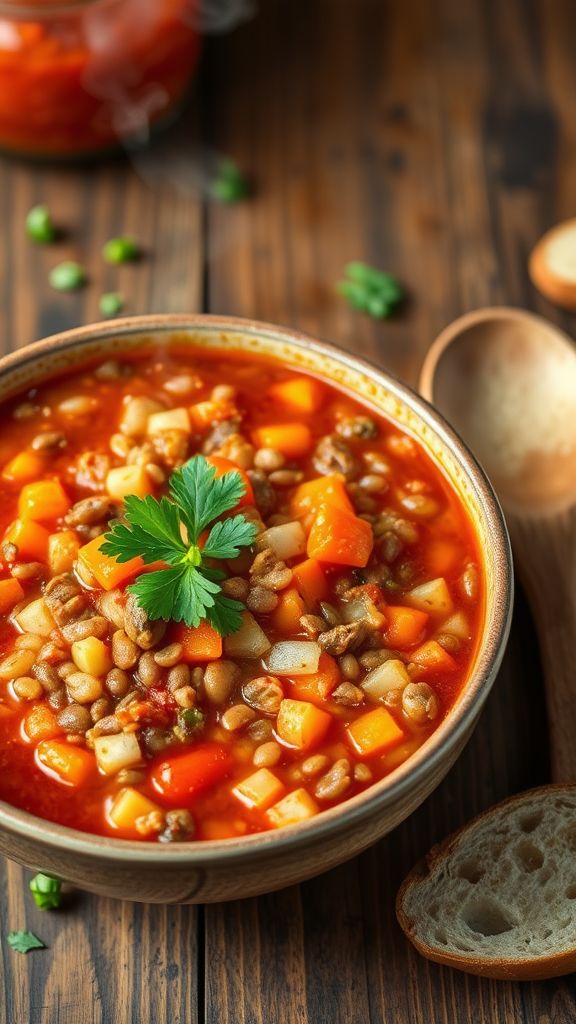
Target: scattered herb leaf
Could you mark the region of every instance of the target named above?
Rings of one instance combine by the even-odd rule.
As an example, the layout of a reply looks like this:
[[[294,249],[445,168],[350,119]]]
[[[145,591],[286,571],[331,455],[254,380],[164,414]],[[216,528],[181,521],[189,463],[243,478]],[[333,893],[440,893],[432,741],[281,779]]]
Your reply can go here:
[[[118,315],[122,310],[124,306],[124,299],[120,293],[110,292],[102,295],[99,302],[99,309],[102,316],[108,318],[112,318]]]
[[[189,737],[193,734],[202,730],[204,726],[206,718],[205,714],[196,708],[189,708],[179,710],[177,718],[177,729],[182,733],[184,737]]]
[[[139,258],[140,252],[138,245],[133,239],[125,237],[119,237],[108,240],[103,247],[102,254],[105,261],[112,264],[120,264],[133,261]]]
[[[147,565],[159,561],[167,562],[167,568],[141,574],[128,588],[151,619],[174,620],[195,627],[205,618],[222,636],[239,629],[244,605],[222,594],[220,583],[225,573],[205,563],[205,559],[231,558],[236,556],[241,548],[249,546],[255,541],[256,529],[241,513],[216,523],[220,516],[236,507],[245,492],[245,486],[240,473],[234,470],[216,478],[215,470],[203,456],[195,456],[172,474],[169,481],[170,498],[161,498],[128,496],[125,500],[125,521],[116,522],[105,536],[102,553],[125,563],[139,554]],[[202,548],[198,540],[210,525],[214,523]]]
[[[383,319],[389,316],[404,297],[404,292],[398,281],[391,275],[359,261],[348,263],[345,269],[346,278],[338,284],[338,290],[347,300],[352,307],[377,319]]]
[[[42,910],[55,909],[60,906],[61,898],[61,881],[49,875],[42,873],[38,873],[30,880],[30,887],[36,906]]]
[[[219,163],[216,175],[211,183],[210,190],[212,197],[218,201],[228,203],[238,202],[248,196],[249,188],[247,180],[235,163],[229,159],[224,159]]]
[[[46,948],[44,943],[35,935],[29,931],[14,931],[7,934],[7,943],[17,952],[22,953],[26,953],[33,949],[37,949]]]
[[[44,204],[40,204],[31,208],[27,215],[25,224],[28,236],[34,241],[41,244],[46,244],[55,240],[57,233],[48,207]]]
[[[49,277],[49,282],[52,287],[59,291],[70,291],[78,289],[86,283],[87,278],[85,270],[79,263],[72,261],[65,261],[52,268]]]

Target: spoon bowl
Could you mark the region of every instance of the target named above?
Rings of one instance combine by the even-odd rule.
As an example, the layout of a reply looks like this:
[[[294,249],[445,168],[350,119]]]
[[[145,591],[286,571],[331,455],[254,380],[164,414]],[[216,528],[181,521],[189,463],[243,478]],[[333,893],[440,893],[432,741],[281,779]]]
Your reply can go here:
[[[537,516],[551,514],[570,507],[576,502],[576,349],[562,331],[538,316],[521,310],[504,308],[488,308],[462,316],[441,333],[429,351],[422,369],[420,390],[462,434],[486,469],[506,509],[522,515]]]
[[[434,342],[425,360],[420,377],[420,392],[440,410],[468,443],[488,473],[504,507],[518,565],[532,607],[540,639],[550,724],[552,776],[556,782],[576,782],[576,686],[573,673],[573,653],[576,642],[576,350],[567,335],[540,317],[514,308],[486,308],[463,316],[447,327]]]

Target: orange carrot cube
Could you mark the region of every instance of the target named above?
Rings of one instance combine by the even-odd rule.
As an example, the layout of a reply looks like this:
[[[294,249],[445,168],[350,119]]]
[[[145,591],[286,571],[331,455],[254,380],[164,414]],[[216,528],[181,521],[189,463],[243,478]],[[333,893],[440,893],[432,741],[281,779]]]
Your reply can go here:
[[[5,614],[11,611],[14,606],[24,597],[24,591],[21,585],[17,579],[11,578],[10,579],[0,580],[0,614]]]
[[[384,638],[387,644],[394,648],[404,649],[415,645],[421,640],[430,616],[426,612],[402,606],[387,606],[385,611],[386,621],[384,632]]]
[[[418,665],[422,672],[429,674],[445,672],[452,672],[458,668],[457,662],[436,640],[430,640],[423,644],[411,653],[411,661]]]
[[[199,664],[215,660],[222,656],[223,644],[222,636],[204,619],[197,627],[190,627],[183,624],[177,624],[173,629],[171,635],[173,641],[181,643],[183,647],[183,657],[188,664]]]
[[[281,702],[277,720],[277,734],[283,741],[291,746],[301,749],[308,749],[319,744],[326,734],[331,723],[331,715],[309,702],[289,699],[285,699]]]
[[[63,733],[63,729],[58,724],[54,713],[47,703],[39,703],[33,705],[26,713],[23,723],[23,731],[26,738],[35,743],[45,740],[51,739]]]
[[[290,635],[301,631],[300,620],[301,616],[307,612],[303,601],[297,590],[293,588],[290,588],[279,595],[279,603],[272,614],[271,621],[274,629],[281,633]]]
[[[50,521],[61,517],[70,509],[71,503],[59,480],[53,479],[26,484],[21,490],[18,507],[19,517],[23,520],[32,520],[36,522]]]
[[[272,448],[290,458],[296,458],[306,455],[312,446],[312,435],[309,427],[303,423],[293,422],[263,426],[253,431],[252,439],[254,444],[260,448]]]
[[[355,514],[342,477],[335,475],[328,475],[300,484],[295,490],[290,503],[291,514],[311,525],[321,506],[326,505],[334,506],[351,514]]]
[[[401,742],[404,737],[404,733],[387,709],[382,707],[366,713],[353,721],[346,730],[351,743],[358,755],[365,757],[384,753]]]
[[[313,608],[318,602],[327,598],[328,594],[328,583],[323,569],[317,559],[309,558],[293,567],[293,578],[297,589],[309,609]]]
[[[45,739],[40,742],[36,750],[36,758],[42,768],[48,769],[48,773],[54,776],[60,781],[76,787],[81,786],[96,769],[96,761],[93,753],[85,749],[63,741]]]
[[[4,539],[17,547],[19,556],[42,562],[46,561],[49,539],[49,533],[46,528],[32,520],[17,519],[8,527]]]
[[[19,453],[7,463],[2,471],[2,478],[8,481],[22,484],[37,479],[42,473],[44,469],[44,458],[35,452],[24,451]]]
[[[144,560],[138,556],[126,562],[120,563],[114,558],[103,554],[100,549],[105,542],[104,535],[95,538],[79,549],[78,557],[99,584],[105,590],[113,590],[134,577],[144,569]]]
[[[296,377],[273,385],[269,390],[269,395],[275,400],[286,406],[291,412],[300,413],[304,415],[314,413],[321,407],[324,396],[324,390],[322,384],[313,378],[303,377]]]
[[[359,567],[365,567],[372,551],[374,541],[371,524],[355,515],[342,511],[334,506],[322,505],[310,531],[307,548],[308,555],[323,562]]]

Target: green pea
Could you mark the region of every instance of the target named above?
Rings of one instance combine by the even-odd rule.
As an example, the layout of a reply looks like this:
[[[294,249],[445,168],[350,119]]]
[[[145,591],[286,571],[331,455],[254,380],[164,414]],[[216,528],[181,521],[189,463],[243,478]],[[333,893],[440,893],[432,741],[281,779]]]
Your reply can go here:
[[[78,263],[74,261],[65,261],[52,268],[49,275],[49,282],[52,287],[59,291],[71,291],[79,288],[86,283],[87,276],[83,267]]]
[[[29,237],[34,241],[41,244],[46,244],[52,242],[56,237],[56,230],[48,207],[44,204],[40,204],[31,208],[26,217],[26,231]]]
[[[119,237],[107,241],[103,248],[103,257],[106,262],[114,264],[120,264],[136,260],[139,255],[139,250],[135,241],[129,238]]]
[[[51,909],[55,909],[60,905],[61,897],[61,882],[57,879],[43,873],[37,873],[30,882],[30,890],[37,906],[42,910]]]
[[[124,299],[120,293],[110,292],[102,295],[99,302],[99,309],[102,316],[106,318],[112,318],[118,315],[122,310],[124,306]]]
[[[236,202],[246,197],[248,193],[248,183],[245,177],[233,161],[229,160],[222,160],[219,166],[217,174],[210,187],[210,191],[213,198],[218,201],[229,203]]]

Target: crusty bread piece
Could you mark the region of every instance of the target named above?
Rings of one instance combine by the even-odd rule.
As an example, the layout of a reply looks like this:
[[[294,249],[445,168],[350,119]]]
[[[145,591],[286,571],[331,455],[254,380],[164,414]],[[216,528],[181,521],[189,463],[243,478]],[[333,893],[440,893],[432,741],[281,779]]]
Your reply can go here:
[[[503,979],[533,980],[559,976],[576,970],[576,785],[549,785],[517,795],[489,809],[436,847],[408,875],[398,893],[396,908],[399,924],[418,951],[431,960],[474,974]]]
[[[542,237],[533,250],[529,262],[529,272],[534,285],[552,302],[569,310],[576,310],[576,218],[562,222],[555,226]]]

